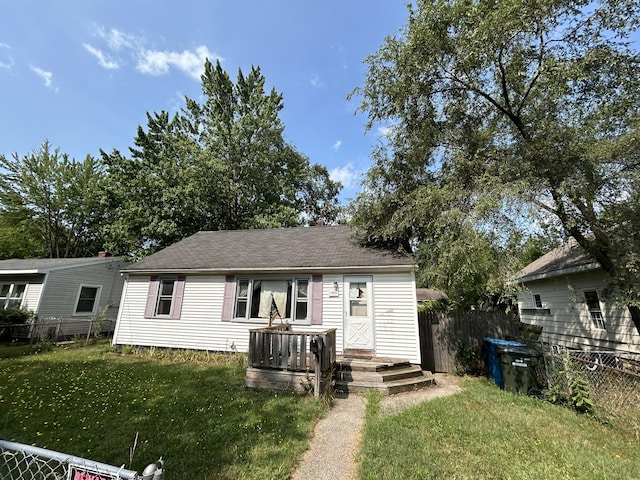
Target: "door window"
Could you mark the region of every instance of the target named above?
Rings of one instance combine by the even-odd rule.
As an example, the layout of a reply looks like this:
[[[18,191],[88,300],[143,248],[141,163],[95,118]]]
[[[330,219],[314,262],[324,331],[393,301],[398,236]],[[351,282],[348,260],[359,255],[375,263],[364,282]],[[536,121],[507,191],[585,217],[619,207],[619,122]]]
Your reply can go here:
[[[349,285],[349,315],[357,317],[366,317],[368,314],[368,307],[367,282],[351,282]]]

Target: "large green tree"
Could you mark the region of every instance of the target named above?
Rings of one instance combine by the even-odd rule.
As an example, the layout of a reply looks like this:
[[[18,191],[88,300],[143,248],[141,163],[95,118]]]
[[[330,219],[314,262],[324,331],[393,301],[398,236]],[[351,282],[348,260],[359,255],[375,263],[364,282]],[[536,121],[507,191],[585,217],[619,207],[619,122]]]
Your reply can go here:
[[[390,125],[389,143],[375,153],[375,165],[369,173],[366,188],[356,202],[356,221],[368,242],[406,247],[409,241],[419,241],[434,233],[433,226],[442,223],[442,217],[459,218],[477,231],[501,232],[496,238],[507,242],[510,234],[543,223],[556,223],[601,264],[629,305],[636,327],[640,330],[640,292],[638,244],[628,239],[638,237],[640,212],[639,184],[640,57],[627,38],[638,27],[640,10],[637,0],[574,1],[560,0],[507,0],[498,2],[475,0],[417,0],[409,10],[408,25],[367,59],[369,67],[366,83],[354,93],[362,96],[362,109],[369,113],[369,128],[383,121]]]
[[[0,166],[4,170],[0,174],[0,207],[4,225],[9,227],[26,249],[16,250],[12,255],[25,257],[44,256],[54,258],[78,257],[95,255],[102,247],[100,227],[104,217],[103,197],[105,176],[101,164],[89,155],[82,161],[76,161],[45,141],[38,150],[23,156],[15,154],[10,158],[0,155]]]
[[[217,61],[215,65],[207,60],[202,78],[203,102],[186,97],[184,109],[172,116],[165,112],[148,114],[146,129],[139,127],[129,158],[116,151],[109,154],[103,152],[103,159],[108,167],[112,218],[106,231],[111,249],[134,256],[142,256],[171,244],[200,230],[259,228],[300,225],[305,221],[334,221],[337,216],[340,184],[331,180],[325,167],[313,164],[284,138],[284,126],[279,116],[283,106],[283,97],[273,89],[266,91],[264,77],[255,66],[245,77],[240,69],[235,83]]]

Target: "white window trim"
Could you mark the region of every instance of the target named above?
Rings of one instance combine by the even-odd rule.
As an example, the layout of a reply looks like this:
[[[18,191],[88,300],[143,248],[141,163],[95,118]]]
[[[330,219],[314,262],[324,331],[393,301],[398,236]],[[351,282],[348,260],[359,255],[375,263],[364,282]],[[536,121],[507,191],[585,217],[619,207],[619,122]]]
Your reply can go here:
[[[543,309],[544,307],[544,302],[542,302],[542,298],[541,294],[537,293],[533,293],[535,294],[532,294],[532,300],[533,308],[538,309]],[[538,306],[536,301],[536,297],[539,297],[540,301],[540,306]]]
[[[153,313],[153,318],[171,318],[171,312],[174,307],[176,298],[175,298],[178,279],[179,278],[172,276],[168,277],[159,277],[158,282],[155,303]],[[165,314],[158,313],[158,310],[161,299],[163,296],[161,294],[163,281],[169,282],[173,283],[171,298],[171,303],[169,309],[169,313]]]
[[[100,302],[101,293],[102,285],[81,284],[78,289],[74,305],[72,316],[81,316],[94,315],[97,313]],[[90,312],[77,312],[78,304],[80,297],[81,292],[83,287],[90,288],[97,288],[96,297],[94,301],[93,310]]]
[[[601,296],[599,290],[595,288],[591,289],[586,289],[582,290],[583,297],[585,302],[585,305],[590,323],[591,324],[591,328],[600,331],[607,331],[607,322],[604,314],[604,310],[602,306]],[[598,308],[597,312],[601,313],[600,314],[600,321],[596,321],[593,316],[594,311],[589,307],[586,295],[589,292],[595,292],[598,300]]]
[[[257,280],[264,281],[272,280],[283,281],[290,281],[292,284],[290,297],[288,300],[291,316],[286,318],[286,313],[280,312],[282,316],[282,322],[300,325],[311,325],[312,303],[312,297],[311,293],[312,283],[312,275],[298,275],[294,276],[282,275],[244,275],[235,277],[235,287],[233,299],[233,314],[231,320],[232,322],[243,323],[260,324],[268,325],[269,318],[250,317],[251,311],[253,287],[253,282]],[[295,320],[296,315],[298,282],[301,280],[307,281],[308,286],[307,299],[307,314],[306,319]],[[244,317],[237,317],[237,304],[239,289],[239,283],[242,281],[249,281],[246,312],[248,314]],[[279,324],[279,318],[274,322]]]
[[[28,287],[29,284],[27,282],[23,283],[19,282],[13,282],[11,283],[2,283],[2,285],[9,285],[9,291],[6,297],[0,297],[3,299],[1,309],[7,309],[10,301],[13,300],[13,294],[16,286],[20,285],[24,285],[24,289],[20,303],[16,306],[21,309],[27,295]]]

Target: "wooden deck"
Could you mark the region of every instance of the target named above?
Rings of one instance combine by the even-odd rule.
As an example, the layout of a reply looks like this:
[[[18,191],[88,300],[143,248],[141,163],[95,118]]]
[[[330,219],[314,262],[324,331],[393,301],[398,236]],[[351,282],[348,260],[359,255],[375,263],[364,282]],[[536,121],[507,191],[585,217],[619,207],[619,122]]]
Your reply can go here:
[[[336,329],[329,329],[321,332],[299,331],[294,331],[289,323],[270,327],[250,330],[248,366],[245,382],[246,387],[273,390],[290,390],[303,392],[308,391],[310,385],[315,384],[315,371],[318,366],[323,378],[321,383],[325,382],[327,376],[332,375],[334,365],[336,361]],[[312,339],[321,339],[322,347],[316,363],[316,355],[311,352],[310,346]]]

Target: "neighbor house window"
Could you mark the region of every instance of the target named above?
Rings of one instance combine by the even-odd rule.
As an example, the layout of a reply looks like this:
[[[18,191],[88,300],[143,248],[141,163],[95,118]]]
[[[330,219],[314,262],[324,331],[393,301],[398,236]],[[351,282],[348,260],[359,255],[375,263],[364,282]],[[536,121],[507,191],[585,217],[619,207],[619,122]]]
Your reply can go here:
[[[243,319],[263,322],[284,320],[302,323],[309,322],[309,289],[310,281],[308,277],[304,278],[280,279],[276,278],[237,278],[236,283],[236,290],[234,306],[234,318]]]
[[[533,297],[533,303],[536,309],[537,308],[542,308],[543,304],[542,305],[541,295],[539,294],[534,294]]]
[[[78,314],[95,314],[99,300],[101,288],[100,286],[91,286],[81,285],[76,304],[75,313]]]
[[[0,307],[4,309],[13,308],[20,308],[22,301],[26,288],[26,284],[2,284],[0,287]]]
[[[600,329],[606,330],[606,325],[604,317],[601,310],[600,303],[597,291],[593,290],[589,291],[585,291],[584,294],[587,306],[589,310],[592,321],[595,328]]]

